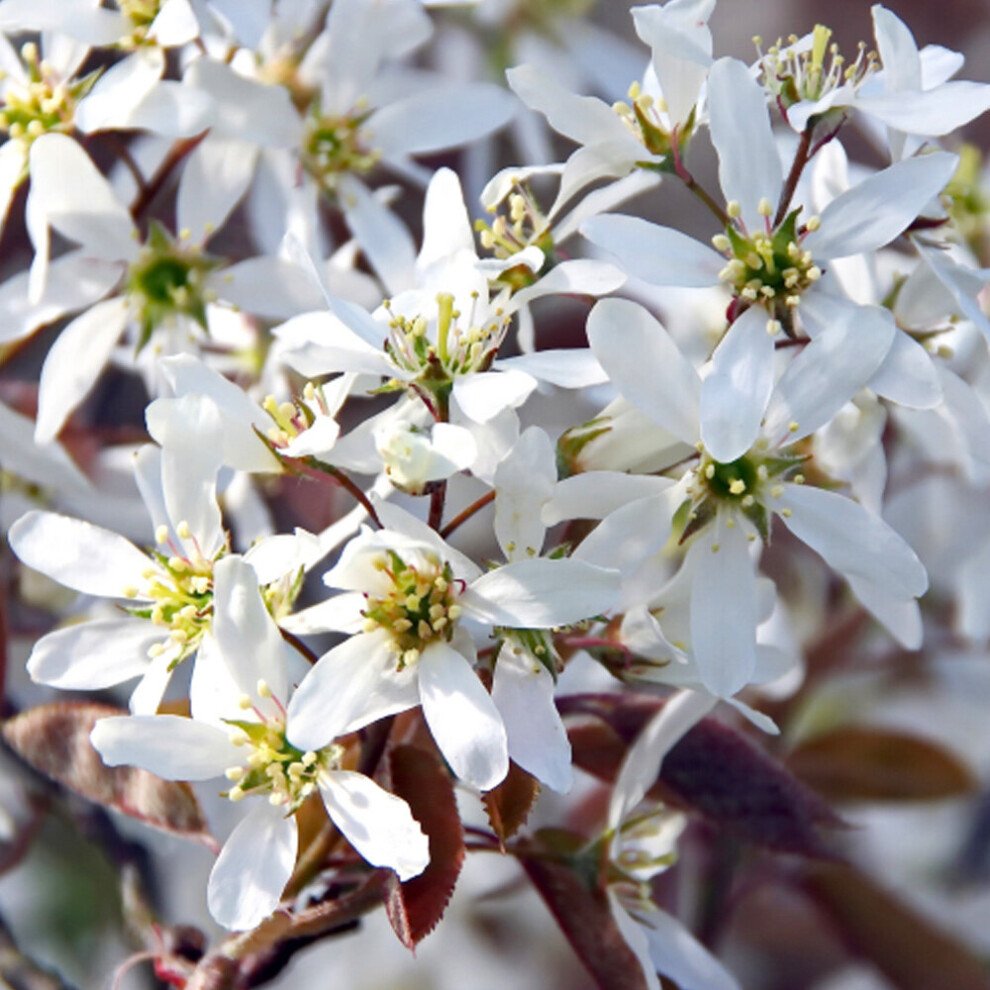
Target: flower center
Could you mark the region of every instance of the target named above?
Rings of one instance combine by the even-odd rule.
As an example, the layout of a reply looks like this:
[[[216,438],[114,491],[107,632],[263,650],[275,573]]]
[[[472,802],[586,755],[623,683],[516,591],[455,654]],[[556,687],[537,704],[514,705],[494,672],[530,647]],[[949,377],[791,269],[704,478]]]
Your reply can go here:
[[[431,643],[442,639],[449,640],[462,609],[457,603],[458,593],[450,566],[432,554],[418,567],[408,564],[392,550],[375,562],[376,566],[387,575],[392,586],[382,597],[368,596],[367,607],[363,610],[365,631],[370,632],[382,627],[390,633],[392,651],[397,655],[399,669],[416,661],[424,648]]]
[[[357,107],[342,115],[322,115],[318,102],[314,102],[306,118],[301,156],[303,166],[324,190],[331,193],[335,192],[341,174],[362,174],[371,171],[381,158],[383,153],[369,147],[362,127],[372,111],[364,107]]]
[[[0,131],[6,132],[12,139],[20,141],[26,146],[42,134],[53,131],[68,132],[72,129],[75,106],[95,82],[95,75],[69,85],[54,76],[49,65],[41,60],[38,46],[31,41],[22,46],[20,52],[27,78],[25,82],[16,81],[8,76],[3,108],[0,112]]]
[[[150,27],[158,15],[162,5],[162,0],[117,0],[120,11],[126,16],[130,23],[130,33],[118,42],[122,49],[132,49],[146,43]]]
[[[279,403],[273,395],[268,395],[261,406],[272,420],[274,425],[267,430],[267,437],[276,448],[283,448],[302,433],[311,428],[319,417],[331,417],[330,407],[321,385],[307,382],[303,390],[302,397],[294,402]]]
[[[747,229],[740,216],[738,204],[730,203],[727,211],[731,220],[723,233],[712,238],[712,244],[727,257],[727,263],[719,274],[721,280],[731,286],[738,298],[746,303],[763,305],[772,318],[790,326],[793,311],[799,304],[803,292],[821,277],[822,271],[814,262],[811,253],[800,246],[808,232],[818,229],[820,220],[814,215],[798,230],[797,219],[800,209],[794,209],[775,229],[770,226],[771,205],[765,199],[760,205],[760,212],[765,218],[765,230],[752,233]]]
[[[294,812],[317,789],[320,772],[339,769],[344,747],[332,744],[318,751],[302,751],[291,745],[286,738],[284,706],[276,700],[279,715],[266,717],[255,709],[260,721],[230,720],[232,742],[246,750],[244,763],[226,769],[225,776],[235,785],[223,795],[235,803],[250,795],[267,794],[269,803],[286,809],[287,814]],[[271,693],[263,681],[258,687],[261,697],[271,697]],[[244,698],[241,707],[252,707],[250,699]]]
[[[804,454],[778,450],[769,453],[766,439],[760,438],[748,452],[732,462],[718,462],[702,449],[702,455],[689,490],[689,497],[684,505],[687,515],[681,542],[703,529],[716,518],[720,510],[728,512],[730,521],[739,512],[752,523],[765,543],[770,539],[770,512],[767,499],[779,497],[783,492],[780,482],[792,474],[809,457]],[[792,478],[797,483],[803,482],[803,476],[799,474]]]
[[[175,240],[158,223],[150,224],[147,242],[129,269],[125,287],[141,331],[139,348],[146,344],[157,327],[176,325],[181,318],[190,318],[207,330],[206,304],[215,300],[215,294],[207,288],[206,276],[219,262],[206,255],[198,245],[180,243],[189,235],[180,236],[180,241]]]
[[[197,547],[192,555],[186,555],[171,540],[166,526],[161,526],[156,534],[156,542],[171,549],[171,555],[153,548],[148,554],[155,563],[142,574],[147,584],[142,589],[128,588],[124,593],[130,598],[141,596],[151,599],[151,604],[128,610],[134,615],[148,619],[169,632],[163,640],[152,645],[148,651],[149,657],[156,658],[167,652],[171,655],[170,670],[197,649],[213,617],[213,564],[226,552],[222,549],[213,559],[206,558]],[[176,527],[179,538],[193,542],[188,524],[183,522]]]
[[[492,253],[497,259],[505,260],[532,245],[539,248],[553,265],[554,244],[549,222],[526,183],[517,180],[501,202],[491,204],[488,208],[489,213],[496,214],[490,226],[482,219],[476,220],[474,226],[479,235],[481,246]],[[522,264],[504,272],[497,281],[508,286],[515,291],[536,282],[537,274]],[[508,217],[498,212],[500,206],[508,203]]]
[[[785,109],[795,103],[806,100],[816,102],[832,91],[844,85],[857,88],[880,67],[877,52],[867,50],[865,43],[860,42],[856,59],[848,65],[835,44],[829,44],[833,31],[822,25],[816,25],[812,34],[810,46],[798,47],[799,39],[793,34],[788,39],[788,47],[783,47],[780,39],[763,54],[761,38],[753,39],[760,57],[761,83],[768,92],[779,100]]]
[[[633,82],[628,90],[629,103],[619,101],[613,104],[613,109],[624,122],[634,137],[653,155],[669,155],[674,147],[674,136],[671,130],[667,106],[662,97],[656,98],[647,93],[643,93],[638,82]],[[677,138],[679,145],[683,147],[693,131],[694,125],[694,112],[677,130]]]

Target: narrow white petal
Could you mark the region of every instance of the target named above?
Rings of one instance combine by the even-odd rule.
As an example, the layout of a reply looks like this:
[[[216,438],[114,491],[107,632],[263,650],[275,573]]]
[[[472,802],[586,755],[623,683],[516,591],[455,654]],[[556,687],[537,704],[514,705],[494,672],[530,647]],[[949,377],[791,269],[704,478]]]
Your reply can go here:
[[[701,438],[707,450],[716,461],[728,463],[743,455],[755,442],[774,385],[774,340],[766,331],[767,313],[760,307],[753,306],[732,323],[713,355],[711,373],[702,381],[700,401],[700,426]]]
[[[534,658],[513,651],[504,645],[496,663],[492,691],[492,698],[502,717],[508,740],[508,753],[512,760],[547,786],[560,793],[567,793],[572,786],[571,747],[561,719],[554,703],[554,681],[548,670]]]
[[[188,231],[193,243],[204,243],[215,231],[220,229],[247,189],[254,174],[257,152],[254,146],[242,141],[218,138],[211,135],[199,143],[186,160],[179,187],[177,202],[177,226],[180,231]]]
[[[437,642],[427,647],[418,661],[420,693],[424,717],[439,748],[455,773],[461,780],[481,790],[488,790],[499,784],[508,772],[508,757],[506,732],[497,708],[465,657],[445,643]]]
[[[347,840],[370,865],[392,868],[403,882],[421,873],[429,863],[429,841],[404,800],[386,791],[361,773],[329,770],[320,776],[319,787],[328,814]]]
[[[901,405],[917,409],[931,409],[941,401],[942,393],[936,368],[928,351],[908,334],[898,331],[895,335],[890,349],[879,369],[868,382],[868,387],[879,395]]]
[[[625,756],[613,789],[608,812],[608,826],[616,829],[656,782],[666,755],[692,728],[714,708],[718,699],[704,691],[681,690],[667,699],[663,707],[643,728]]]
[[[424,154],[443,150],[476,140],[500,128],[512,118],[518,105],[504,89],[487,83],[460,83],[457,87],[428,90],[397,101],[375,112],[366,123],[370,141],[388,157]]]
[[[369,262],[392,295],[415,284],[415,250],[411,236],[405,225],[360,182],[346,174],[341,181],[338,196],[349,227],[367,255]]]
[[[457,173],[448,168],[440,168],[434,175],[427,189],[423,207],[424,227],[422,248],[417,259],[417,267],[423,269],[460,251],[475,252],[474,235]]]
[[[165,0],[149,29],[149,37],[154,38],[162,47],[173,47],[180,46],[195,39],[199,33],[198,22],[188,0]]]
[[[225,730],[184,717],[169,715],[133,715],[100,719],[91,732],[91,741],[107,766],[136,766],[169,780],[196,781],[222,776],[224,769],[243,763],[243,751],[231,743]]]
[[[600,296],[613,291],[624,285],[626,275],[612,264],[589,259],[574,259],[561,262],[535,283],[514,293],[508,305],[509,310],[515,311],[536,299],[555,294],[567,294]]]
[[[622,936],[637,958],[642,968],[647,990],[662,990],[650,953],[649,944],[644,929],[630,915],[622,905],[618,896],[614,889],[606,889],[612,916]]]
[[[726,260],[710,247],[676,229],[657,225],[637,217],[618,215],[592,217],[582,225],[581,232],[587,239],[616,258],[630,274],[651,284],[663,286],[705,287],[719,285],[719,274]]]
[[[210,913],[218,923],[230,930],[251,930],[275,910],[295,864],[298,842],[297,826],[294,817],[286,818],[283,809],[261,803],[237,826],[226,842],[210,874],[207,896]]]
[[[113,124],[115,128],[147,131],[160,136],[174,139],[189,138],[206,130],[214,119],[214,105],[207,95],[175,81],[165,80],[159,82],[124,116]]]
[[[151,660],[143,677],[134,688],[128,701],[128,706],[131,713],[137,716],[153,716],[157,713],[169,684],[172,672],[170,668],[173,661],[177,659],[179,651],[176,647],[172,647]]]
[[[888,91],[921,89],[921,64],[916,42],[909,28],[897,15],[880,4],[874,4],[871,10],[878,51],[882,62],[885,84]]]
[[[570,519],[602,519],[630,502],[660,493],[674,485],[670,479],[646,475],[636,475],[618,471],[585,471],[562,480],[555,485],[551,497],[542,509],[542,522],[548,526]]]
[[[958,156],[945,152],[934,152],[898,162],[871,176],[830,202],[821,213],[821,224],[818,230],[807,235],[803,245],[817,259],[841,258],[873,251],[888,243],[904,231],[945,187],[952,177],[958,164]]]
[[[61,333],[49,351],[40,374],[37,417],[35,437],[40,444],[54,440],[71,414],[87,396],[97,380],[125,328],[128,313],[126,299],[113,298],[96,304],[72,321]]]
[[[785,483],[783,494],[772,504],[775,511],[790,510],[790,514],[781,518],[795,535],[823,557],[832,568],[842,573],[861,577],[899,598],[908,599],[923,595],[929,585],[925,569],[910,546],[886,523],[849,498],[826,490]]]
[[[774,443],[782,443],[787,436],[796,441],[825,425],[876,373],[888,352],[898,331],[889,311],[876,306],[859,307],[846,302],[823,297],[814,301],[810,295],[802,306],[802,315],[814,338],[789,365],[777,383],[767,411],[764,433]]]
[[[531,66],[519,66],[508,71],[506,75],[509,85],[525,104],[544,115],[553,129],[579,144],[593,145],[624,134],[625,127],[615,112],[603,101],[593,97],[579,96],[569,92],[552,79]]]
[[[511,369],[504,371],[492,371],[459,377],[454,381],[453,394],[459,409],[471,420],[478,423],[486,423],[508,408],[515,408],[521,405],[537,386],[537,380],[523,371]]]
[[[643,307],[627,300],[607,299],[598,302],[590,313],[587,324],[588,339],[592,350],[622,396],[657,423],[680,439],[693,444],[699,437],[699,412],[700,383],[697,373],[659,322]]]
[[[683,990],[740,990],[740,984],[722,965],[688,930],[681,922],[657,907],[642,913],[639,918],[649,945],[650,956],[658,972],[674,982]]]
[[[0,464],[20,478],[66,493],[88,494],[93,492],[90,482],[61,445],[56,443],[38,444],[33,439],[34,422],[0,402]]]
[[[522,434],[510,453],[499,465],[495,473],[495,487],[496,491],[494,529],[500,546],[508,559],[516,559],[520,556],[538,554],[542,551],[545,529],[541,516],[542,506],[550,497],[556,482],[556,468],[554,448],[547,434],[537,427],[531,427]]]
[[[915,135],[939,136],[948,134],[979,116],[990,109],[990,85],[968,81],[946,82],[934,89],[897,92],[879,96],[858,98],[853,106],[881,121],[889,127]]]
[[[324,655],[303,679],[288,705],[287,735],[292,744],[303,750],[319,750],[337,736],[357,729],[388,715],[406,710],[419,704],[416,664],[397,671],[397,657],[385,647],[385,633],[361,634],[351,637]]]
[[[482,622],[519,628],[547,628],[569,624],[609,610],[617,601],[619,590],[619,572],[568,558],[557,560],[537,558],[514,562],[485,574],[471,584],[459,600],[468,615]]]
[[[690,621],[693,652],[703,684],[717,696],[730,697],[750,682],[755,668],[757,615],[756,580],[743,525],[739,524],[729,528],[721,518],[717,525],[701,536],[691,549],[697,564],[691,589]]]
[[[261,596],[256,572],[242,557],[231,555],[219,560],[214,567],[214,614],[212,628],[219,649],[242,692],[254,699],[256,704],[270,706],[271,702],[258,698],[258,683],[266,682],[276,700],[284,704],[288,695],[287,673],[284,654],[286,646]]]
[[[723,58],[714,63],[709,74],[708,93],[711,138],[719,157],[719,180],[726,200],[740,203],[742,218],[751,231],[762,229],[763,218],[758,211],[758,205],[763,198],[776,206],[782,184],[782,172],[779,153],[774,139],[764,90],[752,77],[747,66],[737,59]]]
[[[33,681],[66,690],[91,690],[102,689],[145,674],[149,664],[147,651],[152,644],[165,638],[162,630],[141,619],[122,618],[79,623],[51,632],[36,641],[26,666]]]
[[[84,246],[89,257],[112,260],[133,258],[137,250],[132,234],[135,228],[129,213],[117,199],[109,183],[101,174],[80,144],[68,136],[58,133],[51,133],[38,138],[32,145],[30,155],[31,189],[29,197],[46,221],[63,236]],[[64,180],[68,174],[74,179],[70,184]]]
[[[86,134],[101,130],[125,126],[131,112],[151,91],[161,78],[165,68],[165,57],[161,49],[150,46],[143,47],[114,65],[99,78],[90,93],[80,102],[75,114],[75,123],[79,130]]]
[[[855,575],[847,575],[849,587],[858,600],[906,650],[916,650],[921,647],[923,640],[923,624],[919,605],[915,599],[905,600],[890,594],[885,589]]]
[[[123,599],[127,588],[140,589],[144,584],[143,573],[152,565],[152,561],[122,536],[80,520],[44,511],[32,511],[20,518],[10,529],[8,539],[11,547],[23,563],[68,587],[86,594]]]

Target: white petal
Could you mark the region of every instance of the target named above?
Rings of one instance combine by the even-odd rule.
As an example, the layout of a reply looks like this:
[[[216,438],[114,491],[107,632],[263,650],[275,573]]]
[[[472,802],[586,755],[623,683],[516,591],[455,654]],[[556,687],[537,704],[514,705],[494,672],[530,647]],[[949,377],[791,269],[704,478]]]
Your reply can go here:
[[[288,705],[287,735],[292,744],[303,750],[318,750],[339,735],[356,730],[382,717],[409,709],[419,703],[416,666],[411,665],[398,672],[396,655],[386,648],[385,633],[361,633],[351,637],[325,654],[303,679]]]
[[[190,65],[184,77],[185,88],[207,93],[215,101],[216,109],[212,132],[216,137],[266,147],[293,147],[302,139],[302,125],[286,87],[266,84],[241,74],[219,60],[211,58],[199,58]]]
[[[128,706],[132,714],[138,716],[152,716],[157,713],[171,678],[171,664],[178,659],[179,647],[173,646],[151,660],[143,677],[133,690],[128,702]]]
[[[917,600],[906,600],[888,594],[886,590],[860,577],[849,575],[847,579],[852,592],[861,603],[906,650],[917,650],[922,646],[924,632],[920,609]]]
[[[201,133],[209,127],[214,117],[214,105],[207,95],[175,81],[166,80],[158,82],[130,112],[113,126],[122,129],[141,130],[172,139],[189,138]]]
[[[91,732],[91,741],[107,766],[136,766],[169,780],[198,781],[221,776],[228,767],[242,765],[244,752],[233,744],[224,730],[185,717],[169,715],[133,715],[100,719]]]
[[[423,269],[460,251],[474,252],[474,237],[458,175],[450,169],[441,167],[434,175],[427,189],[423,208],[424,228],[422,248],[417,259],[417,267]]]
[[[78,494],[91,493],[93,489],[89,481],[62,446],[56,443],[38,444],[33,439],[34,422],[0,403],[0,463],[7,470],[26,480],[67,493],[74,492]]]
[[[990,85],[969,81],[956,81],[943,84],[934,89],[891,93],[882,96],[862,97],[854,101],[854,107],[877,118],[888,126],[914,135],[937,136],[948,134],[984,113],[990,106]]]
[[[121,12],[97,9],[85,0],[5,0],[0,11],[0,30],[7,32],[32,31],[62,31],[93,46],[105,46],[114,44],[128,32],[128,22]]]
[[[620,287],[626,280],[625,274],[613,265],[601,261],[586,259],[574,259],[559,263],[535,283],[514,293],[508,305],[509,310],[514,311],[534,300],[551,294],[604,295]]]
[[[500,370],[520,370],[537,379],[565,388],[582,388],[603,383],[608,380],[606,373],[590,350],[578,348],[544,350],[497,360],[494,366]]]
[[[578,96],[567,91],[554,80],[530,66],[520,66],[507,71],[506,76],[510,86],[523,102],[544,115],[552,128],[561,134],[580,144],[593,145],[615,137],[625,137],[624,126],[614,111],[603,101],[593,97]]]
[[[833,492],[799,485],[785,484],[783,494],[772,503],[775,510],[790,509],[790,514],[782,519],[795,535],[823,557],[832,568],[842,573],[862,577],[896,597],[908,599],[924,594],[928,585],[926,572],[912,549],[889,525],[850,499]]]
[[[674,484],[670,479],[645,475],[637,475],[616,471],[585,471],[560,481],[554,486],[552,496],[545,505],[542,512],[542,522],[548,526],[570,519],[602,519],[630,502],[658,494]]]
[[[537,381],[530,375],[518,370],[484,372],[455,378],[453,394],[460,409],[469,419],[479,423],[487,422],[506,409],[519,407],[537,386]]]
[[[609,610],[617,601],[619,590],[619,572],[568,558],[556,560],[537,558],[514,562],[485,574],[471,584],[459,600],[468,615],[482,622],[519,628],[546,628],[566,625]]]
[[[710,712],[717,702],[715,697],[703,691],[682,690],[668,698],[661,709],[643,728],[625,756],[611,796],[607,820],[610,828],[617,828],[636,807],[656,782],[666,755],[698,722]]]
[[[162,630],[143,620],[122,618],[79,623],[49,633],[36,642],[27,663],[28,672],[34,681],[65,690],[89,690],[102,689],[145,674],[149,665],[148,650],[151,645],[165,638]]]
[[[32,145],[30,155],[31,189],[29,197],[50,225],[65,237],[84,246],[89,257],[111,260],[128,260],[135,256],[137,249],[132,236],[135,227],[128,211],[117,199],[109,183],[101,174],[80,144],[64,134],[51,133],[38,138]],[[70,184],[64,180],[68,174],[74,179]]]
[[[93,88],[76,109],[75,124],[84,134],[124,126],[131,112],[151,91],[161,78],[165,67],[165,57],[161,49],[152,46],[142,48],[111,67],[97,81]]]
[[[725,259],[710,247],[676,229],[656,225],[638,217],[612,215],[592,217],[581,226],[581,233],[589,240],[616,258],[625,270],[634,276],[654,285],[692,287],[707,287],[719,284],[719,273],[725,264]]]
[[[437,642],[425,648],[418,662],[420,692],[424,717],[439,748],[455,773],[461,780],[481,790],[488,790],[499,784],[508,772],[508,758],[506,732],[500,716],[490,696],[464,656],[445,643]]]
[[[64,255],[47,265],[41,296],[32,301],[28,289],[29,273],[25,272],[13,276],[0,285],[0,312],[4,315],[0,327],[0,343],[10,343],[29,335],[39,328],[67,314],[91,305],[108,293],[121,278],[121,266],[117,263],[88,258],[83,250],[75,250]]]
[[[691,589],[690,614],[692,649],[702,681],[709,690],[721,697],[730,697],[751,681],[756,662],[757,599],[754,566],[748,553],[748,544],[743,525],[727,526],[722,518],[718,524],[702,535],[692,548],[697,564]]]
[[[774,340],[766,330],[767,314],[762,308],[753,306],[733,322],[712,356],[712,369],[701,385],[700,410],[701,438],[707,450],[716,461],[728,463],[743,455],[755,442],[774,385]]]
[[[348,175],[341,178],[338,197],[349,227],[365,252],[372,267],[392,294],[403,290],[415,284],[415,250],[411,236],[403,223],[360,182]]]
[[[517,655],[507,646],[503,646],[496,663],[492,691],[492,698],[502,717],[508,739],[508,752],[511,759],[550,788],[560,793],[567,793],[572,786],[571,747],[561,719],[554,703],[554,681],[548,670],[539,662],[521,652]]]
[[[10,529],[8,539],[11,547],[23,563],[68,587],[86,594],[123,599],[127,588],[141,588],[144,584],[143,574],[153,563],[131,543],[117,534],[80,520],[48,512],[32,511],[20,518]]]
[[[372,865],[392,868],[403,882],[421,873],[429,863],[429,841],[404,800],[386,791],[361,773],[330,770],[319,777],[319,788],[328,814],[344,836],[361,856]]]
[[[942,393],[936,369],[931,357],[924,347],[905,332],[896,332],[890,350],[879,369],[868,382],[868,387],[879,395],[901,405],[917,409],[931,409],[941,401]]]
[[[651,958],[658,972],[674,982],[683,990],[740,990],[740,984],[722,965],[688,930],[681,922],[658,908],[641,913],[639,919],[647,938]]]
[[[898,330],[889,311],[876,306],[862,307],[826,297],[814,300],[810,294],[802,306],[802,316],[814,338],[789,365],[777,384],[767,411],[764,433],[774,443],[779,443],[789,436],[794,442],[807,436],[827,423],[873,376],[886,356]]]
[[[220,139],[211,135],[199,143],[186,160],[179,187],[177,203],[177,226],[180,231],[189,231],[193,242],[201,244],[220,228],[246,191],[253,175],[257,156],[255,147],[242,141]]]
[[[650,953],[645,931],[630,915],[623,906],[615,890],[607,889],[608,900],[612,915],[623,938],[635,955],[642,968],[647,990],[662,990]]]
[[[91,391],[125,328],[128,313],[126,299],[113,298],[96,304],[65,327],[49,351],[40,374],[35,438],[40,444],[54,440],[71,414]]]
[[[499,465],[495,473],[496,494],[494,528],[500,546],[508,559],[517,559],[518,555],[539,554],[543,545],[545,527],[541,519],[542,506],[549,499],[556,481],[556,465],[553,445],[545,432],[537,427],[531,427],[524,432],[510,453]]]
[[[271,708],[271,701],[258,697],[258,683],[266,682],[276,701],[284,704],[288,695],[287,673],[284,654],[286,646],[261,596],[256,571],[242,558],[232,554],[221,559],[214,565],[214,614],[212,628],[217,644],[242,692],[250,696],[259,707]]]
[[[177,47],[195,39],[199,33],[199,26],[188,0],[165,0],[149,28],[148,36],[164,47]]]
[[[298,843],[297,826],[294,817],[286,818],[283,810],[261,802],[235,829],[226,842],[210,874],[207,895],[210,913],[218,923],[232,930],[249,930],[256,926],[275,910],[294,867]]]
[[[822,212],[820,229],[806,236],[803,246],[819,259],[840,258],[873,251],[894,239],[912,223],[929,202],[941,192],[952,177],[958,164],[958,156],[944,152],[936,152],[901,161],[868,178],[830,202]]]
[[[762,228],[763,218],[758,211],[758,205],[763,198],[776,207],[782,184],[781,162],[773,135],[764,89],[751,76],[746,65],[737,59],[722,58],[712,66],[708,81],[708,95],[711,137],[719,158],[719,179],[726,201],[737,201],[742,209],[741,217],[752,232]]]
[[[698,440],[700,382],[697,374],[664,328],[640,305],[626,300],[609,299],[598,302],[590,313],[587,324],[588,339],[592,350],[623,397],[678,438],[692,444]]]
[[[366,123],[370,141],[388,157],[424,154],[439,151],[476,140],[498,129],[510,120],[518,106],[509,94],[495,85],[483,83],[461,83],[457,87],[421,92],[397,101],[375,112]]]
[[[885,84],[888,91],[908,89],[917,91],[921,86],[921,64],[916,43],[907,25],[894,13],[880,4],[875,4],[871,10],[878,51],[882,61]]]

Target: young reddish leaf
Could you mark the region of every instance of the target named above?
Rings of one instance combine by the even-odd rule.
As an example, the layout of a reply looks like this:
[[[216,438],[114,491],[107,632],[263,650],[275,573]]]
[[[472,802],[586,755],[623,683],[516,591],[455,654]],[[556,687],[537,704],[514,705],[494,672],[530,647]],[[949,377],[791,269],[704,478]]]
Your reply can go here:
[[[451,778],[439,760],[431,752],[403,744],[390,752],[391,790],[409,803],[413,815],[429,838],[430,863],[423,873],[401,884],[393,872],[385,883],[385,907],[396,936],[410,950],[435,927],[444,913],[462,867],[465,853],[463,832]]]
[[[847,726],[816,736],[798,747],[788,756],[787,765],[803,781],[831,800],[898,800],[911,801],[934,800],[971,793],[977,788],[977,782],[970,770],[954,755],[937,743],[900,731],[881,728]]]
[[[539,793],[539,783],[535,778],[512,761],[508,775],[498,786],[484,795],[484,802],[489,821],[493,830],[502,842],[514,835],[525,823]]]
[[[690,730],[669,752],[661,768],[658,794],[699,812],[725,832],[751,844],[777,851],[823,858],[836,856],[818,830],[842,826],[842,821],[818,795],[739,732],[709,717]],[[566,715],[591,715],[603,721],[610,731],[597,730],[584,721],[569,728],[575,763],[602,779],[613,781],[625,751],[651,716],[663,706],[663,701],[640,696],[576,695],[560,699],[561,712]]]
[[[829,918],[851,951],[873,963],[899,990],[932,990],[935,986],[955,990],[990,990],[990,979],[981,960],[962,944],[905,905],[866,875],[850,867],[822,864],[810,870],[802,884],[816,904]]]
[[[164,780],[144,770],[128,767],[106,767],[90,742],[89,734],[98,719],[127,713],[114,707],[99,704],[66,702],[43,705],[28,710],[4,722],[2,731],[5,741],[22,759],[36,770],[91,801],[112,808],[155,827],[215,846],[196,796],[187,784]]]
[[[520,853],[520,860],[527,873],[576,953],[602,990],[646,990],[647,982],[638,960],[623,938],[614,920],[605,897],[598,891],[592,889],[565,863],[542,858],[529,858]]]

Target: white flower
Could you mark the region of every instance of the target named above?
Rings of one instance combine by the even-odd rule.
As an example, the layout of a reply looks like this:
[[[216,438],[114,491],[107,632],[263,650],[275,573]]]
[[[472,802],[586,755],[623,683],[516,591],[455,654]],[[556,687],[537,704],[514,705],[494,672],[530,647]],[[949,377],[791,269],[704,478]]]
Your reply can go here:
[[[30,511],[12,526],[7,539],[22,562],[66,586],[84,594],[113,599],[131,612],[120,617],[73,624],[38,639],[27,664],[33,680],[64,689],[100,689],[138,677],[142,678],[130,697],[133,712],[155,712],[174,669],[182,660],[195,655],[210,627],[213,611],[213,566],[227,546],[215,493],[216,464],[193,437],[189,443],[165,454],[153,445],[144,446],[134,459],[135,477],[153,523],[157,547],[146,554],[120,535],[83,521],[45,511]]]
[[[460,778],[482,791],[501,782],[508,769],[506,731],[496,706],[474,672],[475,647],[465,623],[474,623],[487,633],[493,627],[541,631],[578,621],[608,608],[618,587],[616,573],[568,560],[526,559],[483,574],[472,562],[444,543],[436,534],[401,511],[383,505],[383,516],[405,524],[415,535],[388,530],[366,531],[346,545],[338,565],[324,577],[327,584],[347,592],[311,610],[320,612],[328,628],[357,633],[322,657],[300,686],[290,706],[292,742],[303,748],[319,747],[329,738],[358,728],[384,716],[422,704],[424,716],[442,753]]]
[[[671,491],[624,506],[579,547],[579,558],[616,567],[635,531],[640,533],[639,544],[623,569],[629,570],[666,543],[672,525],[671,499],[686,513],[682,538],[693,535],[709,552],[699,552],[691,596],[691,632],[695,658],[705,687],[721,696],[730,696],[751,680],[756,664],[757,596],[750,547],[759,537],[767,541],[774,515],[848,579],[908,604],[928,586],[924,569],[906,543],[881,520],[842,495],[796,483],[803,456],[794,456],[792,445],[826,424],[872,375],[889,348],[893,327],[884,320],[859,319],[857,309],[822,329],[774,383],[772,364],[764,365],[756,342],[765,335],[764,319],[751,309],[736,321],[737,333],[725,339],[714,357],[712,370],[703,383],[662,327],[648,312],[630,301],[599,301],[589,318],[588,333],[591,346],[622,395],[678,439],[698,446],[699,462]]]
[[[206,780],[225,775],[232,785],[226,794],[234,802],[257,796],[265,798],[232,832],[210,875],[208,894],[209,909],[219,924],[235,929],[251,929],[274,910],[295,864],[297,841],[295,812],[311,794],[319,792],[329,817],[353,846],[371,865],[391,867],[403,881],[419,874],[429,862],[428,841],[406,804],[361,774],[341,769],[342,748],[329,740],[316,750],[298,750],[289,741],[285,706],[289,685],[288,650],[260,595],[254,570],[242,559],[229,555],[216,565],[216,609],[213,647],[197,667],[191,719],[174,716],[114,717],[97,722],[91,739],[107,765],[137,765],[169,780]]]
[[[685,823],[682,816],[662,806],[637,811],[647,791],[656,782],[665,755],[714,705],[715,699],[703,692],[681,691],[667,700],[659,713],[645,726],[627,753],[612,792],[608,815],[610,879],[606,894],[616,925],[639,960],[649,990],[659,990],[658,972],[676,982],[684,990],[738,990],[738,983],[681,923],[656,906],[650,896],[649,879],[669,866],[676,857],[676,841]]]

